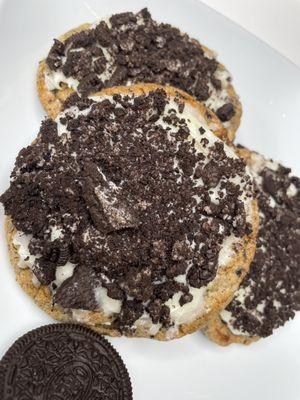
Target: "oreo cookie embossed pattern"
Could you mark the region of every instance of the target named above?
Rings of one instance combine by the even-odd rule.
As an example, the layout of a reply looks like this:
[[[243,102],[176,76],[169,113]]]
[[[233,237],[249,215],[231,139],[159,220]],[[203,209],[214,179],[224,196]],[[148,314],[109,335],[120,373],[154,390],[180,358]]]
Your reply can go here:
[[[44,326],[29,332],[16,341],[3,357],[0,364],[0,394],[1,400],[56,400],[60,399],[69,400],[132,400],[132,391],[130,379],[126,368],[120,356],[107,340],[98,334],[82,326],[67,324],[56,324]]]

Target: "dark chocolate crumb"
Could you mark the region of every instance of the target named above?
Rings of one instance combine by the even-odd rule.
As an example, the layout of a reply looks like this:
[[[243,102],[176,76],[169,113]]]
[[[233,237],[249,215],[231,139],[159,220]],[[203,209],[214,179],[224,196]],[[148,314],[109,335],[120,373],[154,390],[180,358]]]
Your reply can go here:
[[[61,69],[67,77],[71,76],[79,81],[78,92],[84,96],[97,91],[104,87],[109,87],[122,84],[148,82],[174,86],[187,92],[201,101],[209,100],[211,91],[208,87],[212,86],[217,93],[222,89],[222,82],[214,76],[219,63],[214,59],[208,58],[199,43],[170,25],[154,21],[146,8],[135,14],[129,12],[113,15],[110,19],[111,27],[103,20],[93,28],[75,34],[69,37],[64,44],[56,40],[49,53],[46,62],[49,68],[55,71]],[[228,102],[218,110],[219,118],[223,121],[229,120],[234,114],[234,109],[232,104]],[[106,56],[101,48],[105,48]]]
[[[99,306],[95,297],[95,290],[100,287],[106,288],[108,296],[121,302],[121,311],[113,319],[118,330],[130,330],[138,318],[148,311],[153,321],[167,327],[171,324],[169,307],[164,304],[177,293],[181,292],[180,305],[192,301],[189,286],[199,288],[208,284],[215,277],[218,267],[218,257],[224,238],[232,234],[240,238],[249,232],[245,211],[240,198],[242,187],[229,180],[240,175],[245,181],[245,191],[252,197],[252,182],[241,159],[227,157],[223,141],[211,142],[202,134],[202,143],[206,148],[209,160],[202,154],[195,151],[194,142],[188,142],[189,126],[180,111],[182,98],[176,98],[176,109],[166,112],[168,100],[165,90],[157,90],[145,95],[132,97],[116,95],[112,98],[93,100],[73,95],[68,99],[60,123],[69,133],[58,135],[57,124],[49,119],[43,122],[37,140],[18,154],[10,187],[0,198],[17,229],[32,236],[29,248],[31,253],[38,257],[32,268],[40,283],[51,286],[54,303],[68,309],[98,310]],[[75,267],[73,275],[61,283],[57,281],[54,286],[56,268],[72,262]],[[220,186],[218,203],[213,202],[208,190]],[[51,229],[60,229],[60,236],[51,242]],[[176,277],[187,273],[187,284],[176,282]],[[77,107],[82,113],[76,115],[67,107]],[[203,184],[195,185],[195,178],[202,179]],[[85,36],[76,40],[89,40]],[[175,156],[178,165],[174,165]]]
[[[228,103],[226,104],[225,104],[216,110],[216,113],[220,120],[223,122],[229,121],[234,115],[235,114],[234,107],[232,103]]]
[[[272,334],[273,330],[284,324],[295,315],[295,311],[300,310],[300,183],[300,179],[290,175],[290,169],[280,166],[275,170],[270,168],[266,165],[258,174],[261,183],[257,178],[257,194],[260,213],[260,226],[257,241],[256,253],[249,272],[241,285],[241,289],[248,289],[243,305],[236,296],[227,308],[232,314],[232,323],[233,327],[254,336],[266,337]],[[295,195],[289,197],[286,192],[292,183],[295,187]],[[255,158],[255,153],[251,156]]]

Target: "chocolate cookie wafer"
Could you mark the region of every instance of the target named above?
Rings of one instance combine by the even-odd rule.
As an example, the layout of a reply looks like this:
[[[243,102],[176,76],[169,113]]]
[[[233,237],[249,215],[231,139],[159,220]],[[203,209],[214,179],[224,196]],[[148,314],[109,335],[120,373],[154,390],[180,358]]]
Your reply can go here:
[[[96,95],[84,99],[75,94],[70,97],[55,121],[48,119],[42,123],[36,142],[19,153],[12,175],[10,187],[1,197],[7,216],[7,234],[11,258],[19,283],[37,304],[56,319],[83,323],[101,332],[113,335],[141,336],[164,340],[179,337],[199,329],[213,313],[223,308],[231,299],[252,259],[255,249],[257,214],[253,197],[253,183],[244,163],[217,135],[222,136],[223,128],[218,119],[201,104],[175,89],[153,85],[138,85],[107,89]]]
[[[118,353],[105,338],[87,328],[73,324],[54,324],[41,327],[29,332],[17,340],[6,353],[0,363],[0,400],[22,400],[26,399],[35,400],[51,400],[57,399],[74,400],[132,400],[132,391],[130,379],[126,368]]]
[[[89,95],[106,87],[144,82],[155,83],[177,87],[192,95],[199,101],[205,102],[206,106],[213,110],[228,129],[228,136],[231,141],[239,125],[242,111],[239,99],[231,83],[231,76],[224,66],[217,61],[215,53],[203,46],[197,41],[168,24],[155,22],[146,8],[136,14],[130,12],[114,15],[106,20],[99,21],[94,24],[85,24],[68,32],[55,41],[45,60],[40,63],[38,74],[38,90],[41,101],[45,109],[50,116],[56,115],[67,96],[74,91],[83,96]]]
[[[233,343],[239,343],[248,344],[261,338],[271,335],[274,330],[283,325],[290,319],[294,317],[296,311],[300,309],[300,179],[292,176],[290,170],[275,162],[267,160],[258,154],[244,149],[239,149],[240,154],[245,158],[257,184],[260,221],[256,253],[248,274],[230,304],[216,318],[212,319],[205,330],[206,334],[213,340],[222,345]]]

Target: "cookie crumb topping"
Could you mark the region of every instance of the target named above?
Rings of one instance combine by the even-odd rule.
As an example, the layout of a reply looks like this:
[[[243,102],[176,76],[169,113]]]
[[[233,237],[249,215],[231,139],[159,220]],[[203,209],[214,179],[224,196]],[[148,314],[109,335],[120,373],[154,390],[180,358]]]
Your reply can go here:
[[[240,335],[265,337],[271,335],[274,329],[282,325],[288,320],[294,317],[295,311],[300,310],[300,179],[291,175],[291,170],[275,162],[266,160],[261,156],[253,152],[249,161],[249,165],[257,186],[257,192],[260,215],[260,227],[257,239],[257,246],[256,253],[249,272],[229,306],[221,314],[221,319],[226,322],[233,333]]]
[[[134,330],[141,324],[150,324],[152,335],[160,329],[192,321],[201,313],[207,285],[214,280],[219,268],[228,263],[235,253],[235,248],[251,230],[252,181],[242,160],[225,144],[214,135],[201,115],[195,115],[195,110],[180,97],[170,98],[162,88],[143,95],[130,95],[98,96],[84,99],[73,93],[55,122],[48,119],[43,122],[36,141],[19,152],[11,178],[10,187],[0,198],[18,233],[15,240],[23,266],[29,266],[40,283],[50,287],[54,302],[69,310],[97,310],[113,317],[115,327],[122,331]]]
[[[166,84],[182,89],[200,101],[206,101],[206,105],[216,112],[220,119],[224,122],[230,120],[236,112],[226,89],[231,79],[229,73],[224,69],[219,67],[216,59],[199,45],[199,43],[170,25],[154,21],[146,8],[136,14],[129,12],[113,15],[106,21],[100,21],[89,28],[72,35],[63,42],[56,39],[46,59],[46,63],[50,70],[45,77],[46,84],[49,90],[60,89],[63,82],[84,96],[94,93],[106,87],[143,82]]]

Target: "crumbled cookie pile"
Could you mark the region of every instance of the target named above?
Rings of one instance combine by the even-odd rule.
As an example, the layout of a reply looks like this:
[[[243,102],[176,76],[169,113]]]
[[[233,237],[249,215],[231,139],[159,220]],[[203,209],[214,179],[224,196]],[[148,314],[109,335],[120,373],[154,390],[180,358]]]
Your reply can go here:
[[[282,325],[295,315],[295,311],[300,310],[300,179],[290,175],[291,170],[273,162],[265,160],[262,156],[252,153],[249,164],[257,185],[257,195],[260,214],[260,228],[258,233],[256,254],[246,278],[230,304],[221,314],[221,318],[226,321],[234,333],[244,335],[265,337],[271,335],[274,329]]]
[[[216,60],[216,54],[173,26],[154,21],[146,8],[137,13],[127,12],[77,28],[56,39],[47,57],[38,65],[37,88],[43,106],[52,117],[58,115],[57,120],[44,119],[35,143],[20,151],[12,173],[10,187],[0,198],[12,227],[8,242],[18,260],[17,270],[30,267],[30,287],[46,289],[48,305],[66,318],[113,333],[169,339],[202,327],[212,315],[206,334],[219,343],[248,342],[271,335],[274,329],[282,325],[300,310],[300,179],[292,176],[290,170],[247,149],[233,149],[232,140],[239,124],[242,108],[231,82],[230,73]],[[255,250],[255,239],[258,222],[255,195],[258,202],[260,221],[256,253],[249,272],[228,306],[222,311],[245,274]],[[213,134],[221,132],[224,142]],[[113,88],[99,93],[103,88]]]
[[[217,71],[218,63],[215,58],[209,56],[197,42],[170,25],[154,21],[146,8],[136,14],[130,12],[112,15],[106,22],[102,21],[91,28],[72,35],[64,43],[56,39],[46,59],[47,64],[51,71],[59,71],[63,73],[60,82],[72,83],[80,94],[87,95],[100,90],[105,87],[143,82],[157,83],[170,85],[181,89],[196,97],[200,101],[208,101],[208,106],[212,108],[223,122],[231,119],[235,112],[234,107],[228,95],[223,90],[230,80],[229,74],[224,70],[222,74]]]
[[[251,228],[246,218],[245,202],[252,198],[252,183],[244,163],[203,125],[197,133],[199,142],[196,151],[193,127],[184,103],[180,99],[170,100],[163,89],[133,97],[117,95],[110,97],[81,99],[75,94],[71,96],[57,122],[48,119],[43,122],[37,140],[19,153],[11,179],[11,186],[1,197],[6,214],[10,215],[16,228],[31,237],[29,250],[36,258],[31,268],[40,283],[51,286],[55,302],[66,308],[94,310],[99,309],[97,287],[105,288],[107,297],[120,302],[116,324],[119,330],[129,329],[146,311],[154,324],[160,323],[165,327],[172,325],[169,306],[165,303],[179,292],[181,306],[194,300],[190,289],[204,287],[213,280],[222,261],[220,253],[228,237],[240,238],[250,233]],[[69,263],[75,267],[72,276],[57,285],[57,269]]]

